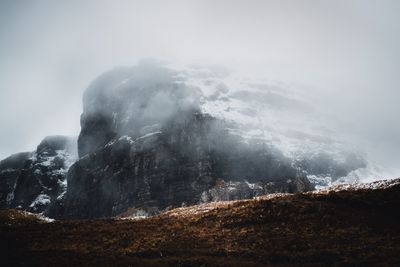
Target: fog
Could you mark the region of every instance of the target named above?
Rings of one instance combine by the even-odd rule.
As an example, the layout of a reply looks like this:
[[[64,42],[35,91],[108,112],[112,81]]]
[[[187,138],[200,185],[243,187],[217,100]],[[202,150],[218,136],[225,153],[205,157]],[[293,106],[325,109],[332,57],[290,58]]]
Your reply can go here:
[[[394,172],[390,174],[400,176],[396,170],[400,161],[400,127],[397,116],[400,112],[399,70],[400,66],[400,3],[396,1],[364,1],[360,0],[324,1],[189,1],[39,1],[25,1],[1,0],[0,8],[0,159],[16,152],[33,150],[45,136],[52,134],[79,135],[79,117],[82,112],[82,95],[92,80],[105,71],[115,67],[135,65],[140,59],[148,57],[185,64],[218,64],[226,66],[235,72],[259,76],[269,80],[279,81],[301,90],[307,91],[320,112],[328,114],[337,131],[369,153],[373,159]]]

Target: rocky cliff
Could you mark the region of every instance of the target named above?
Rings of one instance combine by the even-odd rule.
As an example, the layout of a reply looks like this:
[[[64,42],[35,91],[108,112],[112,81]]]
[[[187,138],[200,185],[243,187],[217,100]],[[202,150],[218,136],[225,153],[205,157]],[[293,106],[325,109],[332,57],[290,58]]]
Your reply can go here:
[[[204,114],[191,114],[185,119],[168,123],[160,131],[148,134],[135,139],[129,136],[123,136],[111,141],[104,147],[85,156],[72,166],[68,174],[68,187],[66,199],[66,216],[71,217],[97,217],[117,215],[130,207],[142,208],[155,207],[161,210],[167,207],[198,203],[202,201],[247,198],[270,192],[298,192],[312,189],[307,179],[290,165],[290,161],[271,148],[260,144],[248,144],[226,133],[220,122]],[[222,183],[229,184],[224,189]]]
[[[0,208],[19,208],[30,211],[52,215],[62,213],[63,200],[66,192],[66,174],[70,166],[76,158],[76,139],[63,136],[48,136],[38,145],[36,151],[15,154],[1,161],[0,162]]]
[[[132,68],[117,69],[104,74],[89,87],[84,96],[84,111],[81,117],[82,130],[79,137],[78,147],[81,158],[71,168],[68,174],[68,187],[65,205],[65,217],[94,217],[113,216],[123,212],[129,208],[160,209],[215,200],[247,198],[270,192],[295,192],[311,190],[312,186],[301,171],[292,166],[291,161],[271,145],[255,140],[245,140],[229,131],[235,125],[201,112],[200,106],[201,94],[197,88],[182,84],[178,75],[169,69],[149,64]]]

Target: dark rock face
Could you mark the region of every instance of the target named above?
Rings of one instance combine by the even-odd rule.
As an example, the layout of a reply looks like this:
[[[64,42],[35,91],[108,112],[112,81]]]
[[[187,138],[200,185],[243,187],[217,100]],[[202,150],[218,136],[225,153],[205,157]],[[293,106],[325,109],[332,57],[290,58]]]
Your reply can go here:
[[[67,175],[68,187],[65,204],[65,217],[93,218],[118,215],[130,208],[145,208],[153,207],[160,210],[173,206],[198,203],[204,201],[244,198],[271,192],[295,192],[311,190],[312,186],[300,171],[293,167],[290,161],[272,146],[252,140],[245,140],[233,134],[228,130],[232,125],[200,112],[198,90],[180,84],[174,73],[161,67],[146,64],[138,67],[120,69],[104,74],[89,87],[84,96],[84,112],[81,117],[82,130],[79,137],[78,145],[80,160],[71,167]],[[220,185],[220,181],[241,185],[231,192],[212,190]]]
[[[24,167],[25,162],[32,156],[33,152],[23,152],[12,155],[0,162],[0,208],[6,208],[11,201],[13,197],[13,193],[15,189],[17,179],[21,171]]]
[[[82,158],[72,166],[68,174],[68,188],[65,209],[67,217],[92,217],[115,216],[125,211],[130,207],[142,208],[155,207],[161,210],[171,206],[180,206],[184,204],[194,204],[204,201],[247,198],[271,192],[293,192],[306,191],[312,189],[307,179],[301,176],[291,167],[290,162],[281,155],[261,146],[256,150],[225,132],[217,120],[202,114],[195,114],[180,122],[166,125],[161,131],[150,135],[135,139],[125,136],[120,138],[101,149]],[[211,197],[203,197],[218,186],[217,182],[222,179],[237,184],[246,185],[227,192],[218,192],[210,193]],[[249,183],[256,183],[253,188],[249,188]]]
[[[49,136],[42,141],[34,152],[19,153],[11,156],[5,159],[0,162],[0,204],[2,208],[19,208],[34,212],[42,212],[47,215],[58,216],[61,211],[63,199],[66,189],[66,173],[69,167],[75,159],[74,153],[75,140],[71,138],[63,136]]]
[[[93,82],[86,91],[83,98],[84,110],[81,116],[81,130],[78,141],[79,157],[95,151],[117,136],[128,135],[132,137],[138,137],[157,130],[165,121],[189,112],[198,111],[200,92],[195,88],[189,88],[179,83],[179,79],[174,77],[176,73],[160,66],[144,62],[138,66],[129,68],[118,68],[102,75]]]

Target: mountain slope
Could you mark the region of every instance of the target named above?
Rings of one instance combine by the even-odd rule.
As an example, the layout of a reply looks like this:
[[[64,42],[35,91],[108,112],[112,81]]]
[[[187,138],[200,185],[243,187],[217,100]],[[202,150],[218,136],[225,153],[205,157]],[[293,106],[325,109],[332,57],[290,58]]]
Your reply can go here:
[[[31,215],[25,215],[19,211],[5,210],[0,211],[0,239],[3,255],[2,262],[6,265],[39,265],[43,266],[100,265],[124,266],[128,265],[151,266],[263,266],[267,265],[288,266],[304,265],[309,266],[333,265],[338,266],[395,266],[400,264],[400,218],[397,213],[400,202],[400,179],[390,181],[355,187],[340,187],[327,191],[309,193],[269,195],[250,200],[213,203],[171,210],[154,217],[143,219],[74,220],[58,221],[48,223]]]

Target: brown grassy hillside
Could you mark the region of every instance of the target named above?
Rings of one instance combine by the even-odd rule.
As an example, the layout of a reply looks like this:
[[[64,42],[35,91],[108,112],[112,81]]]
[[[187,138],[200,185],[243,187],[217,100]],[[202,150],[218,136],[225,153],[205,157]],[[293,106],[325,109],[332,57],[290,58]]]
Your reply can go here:
[[[47,222],[34,215],[15,210],[0,210],[0,224],[1,266],[75,266],[79,265],[96,266],[265,266],[273,265],[280,266],[400,266],[400,184],[397,180],[374,189],[366,186],[355,189],[340,186],[335,190],[317,193],[271,195],[251,200],[213,203],[190,207],[175,209],[150,218],[135,220],[131,219],[73,220]]]

